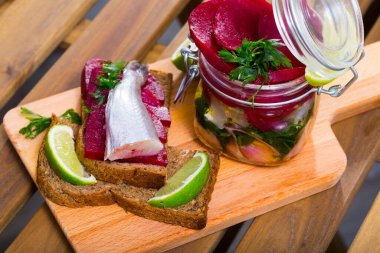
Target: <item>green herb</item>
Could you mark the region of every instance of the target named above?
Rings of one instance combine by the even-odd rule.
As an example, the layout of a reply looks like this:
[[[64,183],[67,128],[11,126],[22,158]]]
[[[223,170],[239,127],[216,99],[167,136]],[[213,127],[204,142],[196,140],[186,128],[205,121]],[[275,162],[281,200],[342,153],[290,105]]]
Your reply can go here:
[[[242,81],[244,85],[253,81],[262,76],[265,80],[269,80],[268,71],[272,69],[277,69],[280,67],[292,68],[290,60],[280,51],[277,48],[285,45],[277,39],[273,39],[267,40],[263,39],[255,41],[249,41],[244,39],[241,47],[239,47],[234,51],[223,49],[219,51],[219,56],[226,62],[239,64],[239,66],[230,72],[230,79]]]
[[[221,129],[215,124],[206,118],[205,115],[208,111],[209,110],[209,106],[207,103],[206,97],[203,94],[195,100],[196,117],[200,125],[204,128],[210,131],[218,140],[221,145],[223,150],[224,150],[226,146],[230,141],[232,137],[230,133],[226,130],[225,129]]]
[[[33,139],[42,132],[50,126],[51,122],[51,117],[45,117],[30,110],[26,108],[22,107],[21,108],[21,113],[24,115],[29,115],[25,118],[31,122],[25,127],[19,130],[19,133],[25,136],[25,138],[29,139]],[[77,124],[81,124],[81,117],[72,109],[70,109],[60,116],[61,118],[69,120],[72,123]]]
[[[251,104],[252,109],[254,109],[255,106],[254,103],[255,98],[262,88],[264,84],[264,82],[262,82],[260,86],[256,91],[247,101],[252,103]]]
[[[87,106],[83,105],[82,108],[82,110],[86,113],[91,113],[92,112]]]
[[[79,125],[82,123],[80,115],[76,113],[73,109],[70,109],[65,112],[65,113],[60,116],[62,119],[66,119],[68,120],[72,123]]]
[[[98,76],[98,78],[97,76],[98,82],[95,84],[99,87],[98,88],[95,92],[91,93],[91,94],[94,98],[98,100],[98,106],[102,105],[105,101],[105,97],[101,92],[107,89],[112,89],[116,87],[116,85],[121,81],[120,77],[126,65],[126,61],[118,61],[114,63],[108,61],[103,63],[102,64],[102,70]]]

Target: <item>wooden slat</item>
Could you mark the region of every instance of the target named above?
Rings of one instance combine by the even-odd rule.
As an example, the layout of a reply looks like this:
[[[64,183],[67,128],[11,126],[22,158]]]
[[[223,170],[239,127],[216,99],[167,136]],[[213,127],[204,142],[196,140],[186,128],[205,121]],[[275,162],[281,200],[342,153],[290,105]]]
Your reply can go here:
[[[165,46],[160,44],[156,44],[149,52],[144,58],[142,61],[142,63],[147,64],[155,62],[159,57],[164,50],[165,50]]]
[[[226,231],[227,230],[222,230],[217,232],[197,240],[191,242],[184,245],[168,251],[165,252],[170,253],[195,253],[193,252],[202,253],[209,253],[213,252],[224,235]]]
[[[379,193],[369,212],[365,219],[350,248],[348,253],[363,253],[361,252],[371,253],[380,252],[380,195]]]
[[[60,229],[53,216],[50,212],[46,204],[44,204],[38,211],[24,229],[13,242],[10,246],[6,251],[7,253],[30,252],[28,253],[39,252],[47,252],[62,253],[73,252],[72,248],[67,242],[64,234]]]
[[[186,23],[177,34],[176,36],[167,47],[163,51],[159,58],[162,59],[164,59],[170,57],[173,53],[186,38],[188,35],[188,24]]]
[[[76,41],[79,37],[89,26],[91,22],[90,20],[86,19],[84,19],[66,36],[60,45],[60,46],[62,49],[66,49]]]
[[[334,131],[348,157],[348,166],[342,178],[336,186],[328,190],[294,203],[257,217],[240,243],[236,252],[324,252],[335,234],[345,213],[369,171],[380,147],[379,136],[380,138],[380,129],[377,124],[380,120],[380,108],[361,115],[359,115],[339,123],[334,126]]]
[[[14,0],[0,0],[0,16],[1,16],[3,12],[7,9]]]
[[[1,43],[0,52],[0,88],[2,91],[0,94],[0,108],[13,96],[23,83],[31,74],[56,47],[62,40],[74,27],[96,1],[97,0],[58,0],[54,1],[36,0],[16,0],[4,12],[0,17],[0,39]]]
[[[78,86],[80,78],[81,69],[86,60],[93,57],[103,57],[113,59],[141,59],[146,54],[165,28],[182,9],[189,0],[169,0],[165,1],[155,0],[142,0],[138,1],[130,0],[114,0],[109,2],[84,33],[64,54],[22,102],[31,101]],[[22,205],[31,195],[34,186],[8,139],[1,124],[0,129],[0,158],[2,162],[0,166],[0,187],[4,190],[0,192],[0,232]],[[109,21],[112,16],[112,22]]]
[[[359,0],[359,4],[363,15],[364,16],[370,6],[373,1],[376,1],[374,0]]]
[[[380,16],[379,16],[376,22],[372,28],[371,29],[369,33],[366,38],[365,42],[366,44],[370,44],[380,40]]]

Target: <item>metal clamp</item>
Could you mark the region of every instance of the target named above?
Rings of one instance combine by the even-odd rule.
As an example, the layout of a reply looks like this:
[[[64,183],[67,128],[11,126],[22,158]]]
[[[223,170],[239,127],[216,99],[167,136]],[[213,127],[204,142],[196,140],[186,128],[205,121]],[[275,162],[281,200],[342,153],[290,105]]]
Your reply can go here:
[[[188,47],[184,48],[181,49],[181,53],[184,57],[184,61],[186,69],[186,75],[183,79],[178,90],[174,100],[174,103],[183,101],[183,100],[185,96],[185,92],[187,88],[194,79],[200,75],[200,70],[198,66],[198,49],[194,50],[192,50],[190,44]]]

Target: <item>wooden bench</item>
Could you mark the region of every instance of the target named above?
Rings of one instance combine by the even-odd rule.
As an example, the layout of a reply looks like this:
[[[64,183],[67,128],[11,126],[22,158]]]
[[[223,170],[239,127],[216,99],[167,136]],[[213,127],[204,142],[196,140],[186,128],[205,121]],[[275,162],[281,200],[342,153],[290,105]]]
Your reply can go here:
[[[74,73],[69,69],[80,69],[85,61],[92,57],[105,57],[115,59],[139,59],[147,63],[170,56],[187,35],[186,25],[182,28],[168,46],[157,45],[156,41],[161,36],[168,26],[184,9],[189,8],[189,0],[138,0],[113,0],[108,2],[94,20],[87,20],[83,17],[96,2],[95,0],[58,0],[54,1],[36,0],[0,0],[0,88],[4,89],[0,94],[0,109],[13,98],[18,96],[18,92],[28,78],[59,45],[66,51],[20,103],[27,103],[78,86],[79,72]],[[348,157],[347,169],[339,183],[331,189],[257,217],[245,227],[243,239],[237,242],[235,252],[245,252],[283,251],[288,252],[322,252],[326,250],[333,238],[343,217],[380,151],[380,130],[377,126],[380,119],[380,108],[335,124],[333,129]],[[0,188],[0,234],[24,205],[36,190],[33,183],[7,138],[2,125],[0,131]],[[45,203],[9,247],[7,252],[70,252],[72,249]],[[214,250],[226,250],[241,226],[237,225],[172,250],[172,252],[210,252]],[[371,17],[365,18],[373,28],[367,35],[366,42],[370,43],[380,40],[380,18],[373,19],[373,9],[377,8],[374,0],[360,0],[363,13],[370,13]]]

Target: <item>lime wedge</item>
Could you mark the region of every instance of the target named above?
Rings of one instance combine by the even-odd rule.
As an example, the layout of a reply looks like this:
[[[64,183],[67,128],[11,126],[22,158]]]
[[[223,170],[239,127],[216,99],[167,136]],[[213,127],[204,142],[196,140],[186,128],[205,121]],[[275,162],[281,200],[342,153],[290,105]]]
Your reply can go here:
[[[181,49],[184,48],[191,46],[189,47],[194,50],[195,46],[190,40],[191,39],[186,38],[186,40],[182,42],[180,46],[178,47],[174,53],[171,58],[172,63],[176,66],[176,68],[184,72],[186,72],[186,66],[185,68],[184,58],[182,54],[181,53]]]
[[[210,168],[208,156],[203,152],[197,152],[190,160],[171,177],[168,179],[166,184],[160,189],[158,191],[154,197],[148,200],[148,203],[154,206],[161,207],[170,208],[179,206],[187,203],[194,199],[202,190],[208,179],[210,171]]]
[[[51,127],[47,135],[46,140],[46,147],[45,145],[46,156],[50,165],[58,176],[62,178],[63,180],[73,184],[80,185],[86,185],[95,184],[96,180],[94,176],[87,173],[84,169],[77,156],[75,152],[73,137],[73,132],[72,128],[66,125],[56,125]]]
[[[315,86],[322,86],[331,82],[335,80],[335,78],[330,78],[321,76],[308,68],[306,68],[305,77],[306,80],[310,85]]]

